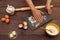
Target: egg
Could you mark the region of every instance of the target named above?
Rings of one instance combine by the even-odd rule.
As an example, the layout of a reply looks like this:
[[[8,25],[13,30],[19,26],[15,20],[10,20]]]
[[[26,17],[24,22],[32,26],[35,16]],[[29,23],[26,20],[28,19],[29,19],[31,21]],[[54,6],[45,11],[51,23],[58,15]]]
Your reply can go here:
[[[11,21],[8,19],[7,18],[5,22],[8,23]]]
[[[7,15],[4,16],[6,17],[4,18],[9,19],[9,16]]]
[[[23,26],[23,24],[19,24],[19,28],[22,28]]]
[[[27,26],[27,22],[24,21],[23,23],[26,27]]]
[[[5,21],[6,19],[5,18],[1,18],[1,21]]]
[[[27,26],[24,26],[23,29],[27,29]]]

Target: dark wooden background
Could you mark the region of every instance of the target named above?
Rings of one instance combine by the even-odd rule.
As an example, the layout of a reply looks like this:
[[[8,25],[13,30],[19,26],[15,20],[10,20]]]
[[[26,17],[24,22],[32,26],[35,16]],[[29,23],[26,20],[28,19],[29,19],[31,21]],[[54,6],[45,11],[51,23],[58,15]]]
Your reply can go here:
[[[48,36],[44,31],[40,30],[40,28],[36,29],[37,30],[32,31],[29,29],[25,31],[24,30],[20,30],[18,27],[18,24],[22,22],[24,19],[24,17],[29,17],[27,16],[31,15],[31,11],[23,11],[25,12],[20,11],[19,12],[15,12],[16,14],[12,16],[10,16],[10,24],[6,24],[0,21],[0,40],[9,40],[8,33],[9,35],[9,32],[13,31],[13,30],[17,32],[18,35],[16,39],[14,40],[60,40],[60,33],[58,36],[52,37]],[[9,4],[17,8],[18,7],[23,7],[28,6],[25,1],[26,0],[0,0],[0,18],[1,18],[6,14],[7,14],[5,10],[7,6],[7,4]],[[53,0],[52,3],[54,6],[52,15],[54,20],[50,21],[57,24],[60,26],[60,0]],[[33,3],[36,5],[44,5],[46,2],[46,0],[33,0]],[[45,27],[44,25],[43,27]]]

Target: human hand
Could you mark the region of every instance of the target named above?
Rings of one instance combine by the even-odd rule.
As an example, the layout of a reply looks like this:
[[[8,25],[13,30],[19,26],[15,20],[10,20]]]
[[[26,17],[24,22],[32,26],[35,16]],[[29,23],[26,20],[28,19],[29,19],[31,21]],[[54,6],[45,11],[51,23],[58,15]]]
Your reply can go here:
[[[32,11],[34,17],[38,22],[42,22],[43,20],[43,18],[42,18],[40,10],[34,10],[36,11]]]
[[[46,6],[47,11],[48,9],[48,14],[51,14],[52,12],[52,10],[50,6]]]

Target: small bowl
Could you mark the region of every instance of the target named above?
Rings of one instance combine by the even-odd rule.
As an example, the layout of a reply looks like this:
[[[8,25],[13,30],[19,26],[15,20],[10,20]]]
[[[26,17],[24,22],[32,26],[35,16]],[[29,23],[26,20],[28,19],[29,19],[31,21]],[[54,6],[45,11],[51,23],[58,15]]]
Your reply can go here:
[[[50,23],[46,25],[46,33],[51,36],[55,36],[59,34],[59,26],[57,24],[53,23]],[[49,32],[49,30],[50,30],[50,31]],[[52,31],[52,32],[51,33],[51,31]]]

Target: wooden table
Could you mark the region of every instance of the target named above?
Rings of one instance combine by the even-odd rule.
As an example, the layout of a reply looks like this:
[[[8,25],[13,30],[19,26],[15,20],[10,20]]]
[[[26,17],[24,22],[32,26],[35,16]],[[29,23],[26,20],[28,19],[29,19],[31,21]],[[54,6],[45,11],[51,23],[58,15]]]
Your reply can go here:
[[[51,37],[47,35],[44,31],[40,30],[40,28],[36,29],[37,30],[32,31],[29,29],[25,31],[24,30],[20,30],[18,27],[18,24],[22,22],[23,20],[24,22],[24,17],[27,17],[31,15],[31,11],[23,11],[25,12],[19,11],[21,12],[15,12],[16,14],[12,16],[10,16],[10,24],[6,24],[0,21],[0,40],[9,40],[8,34],[10,34],[8,33],[14,30],[16,31],[18,35],[16,39],[14,40],[60,40],[60,33],[59,35],[55,37]],[[5,10],[7,6],[7,4],[8,4],[12,5],[17,8],[18,7],[23,7],[28,6],[25,2],[25,0],[0,0],[0,18],[4,16],[6,14],[7,14]],[[53,2],[54,6],[52,15],[54,20],[50,21],[53,22],[59,25],[60,27],[60,4],[59,0],[57,1],[58,0],[53,0]],[[33,1],[35,5],[39,5],[43,4],[43,6],[46,2],[46,0],[36,0],[38,1],[34,0]],[[46,25],[42,26],[42,27],[46,27],[44,26]]]

